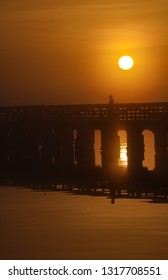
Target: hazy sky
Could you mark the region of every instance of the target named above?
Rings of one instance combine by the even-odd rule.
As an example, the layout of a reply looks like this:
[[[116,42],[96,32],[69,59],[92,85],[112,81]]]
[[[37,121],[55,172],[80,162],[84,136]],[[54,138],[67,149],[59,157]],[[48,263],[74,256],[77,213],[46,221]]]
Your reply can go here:
[[[109,94],[113,94],[115,101],[121,102],[167,101],[168,81],[167,77],[168,59],[168,0],[79,0],[0,0],[0,101],[0,105],[42,104],[107,103]],[[117,63],[120,56],[125,54],[133,56],[136,65],[129,71],[124,71],[118,68]]]

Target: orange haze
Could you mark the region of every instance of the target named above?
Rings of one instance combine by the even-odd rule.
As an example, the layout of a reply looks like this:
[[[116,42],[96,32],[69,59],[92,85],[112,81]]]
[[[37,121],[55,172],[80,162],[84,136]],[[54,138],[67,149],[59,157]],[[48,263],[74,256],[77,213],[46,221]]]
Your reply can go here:
[[[41,0],[5,0],[0,4],[1,38],[0,50],[1,58],[0,90],[1,94],[0,105],[43,104],[101,103],[107,103],[109,94],[113,94],[115,102],[130,102],[167,101],[168,80],[167,75],[168,51],[168,2],[163,0],[148,1],[144,0],[96,0],[62,0],[58,1],[52,0],[45,1]],[[118,68],[117,61],[121,55],[131,55],[136,63],[130,71],[125,72]]]

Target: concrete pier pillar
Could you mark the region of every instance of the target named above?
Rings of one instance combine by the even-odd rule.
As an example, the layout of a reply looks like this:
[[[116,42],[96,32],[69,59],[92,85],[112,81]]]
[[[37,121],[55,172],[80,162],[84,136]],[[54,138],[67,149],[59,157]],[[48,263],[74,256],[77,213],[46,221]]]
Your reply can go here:
[[[31,123],[27,123],[25,127],[22,129],[24,129],[23,133],[21,132],[20,131],[21,136],[20,140],[23,141],[22,147],[19,154],[23,153],[23,156],[21,157],[21,161],[24,166],[25,174],[26,172],[24,180],[31,183],[32,182],[36,182],[36,181],[41,173],[41,162],[40,147],[40,143],[39,126],[36,124]],[[18,159],[20,158],[17,155]],[[19,146],[19,142],[17,145]]]
[[[53,153],[54,159],[54,165],[56,169],[60,169],[60,167],[62,163],[62,140],[61,129],[57,127],[54,127],[53,135],[54,147]]]
[[[12,170],[14,174],[14,178],[18,181],[19,179],[21,182],[27,172],[28,166],[29,168],[27,160],[30,155],[28,149],[27,151],[29,143],[27,142],[28,138],[27,135],[27,131],[23,125],[18,125],[14,128],[16,129],[12,129],[10,135],[10,159]]]
[[[21,166],[21,158],[24,153],[21,153],[22,145],[22,144],[20,141],[20,131],[18,126],[10,124],[4,132],[5,132],[1,140],[4,138],[4,139],[6,142],[7,143],[3,143],[3,149],[6,149],[5,153],[1,153],[4,157],[4,163],[6,167],[7,174],[8,180],[10,177],[10,181],[14,181],[15,177],[18,172],[21,174],[22,169],[23,171],[23,161]],[[5,139],[4,137],[5,135]]]
[[[30,174],[28,176],[29,178],[36,167],[37,160],[35,160],[36,151],[38,152],[38,146],[36,150],[34,145],[32,140],[35,134],[32,131],[32,125],[29,129],[28,124],[25,130],[25,126],[21,124],[17,124],[13,123],[15,124],[11,124],[1,127],[0,148],[0,172],[4,178],[6,178],[11,181],[20,181],[26,180],[26,174]]]
[[[44,168],[52,168],[54,164],[54,130],[52,126],[44,126],[41,132],[40,139],[40,147],[39,147],[41,150],[41,158]]]
[[[106,173],[110,174],[118,170],[118,160],[120,156],[120,140],[116,129],[112,127],[106,127],[101,129],[101,146],[102,164],[102,168]]]
[[[95,161],[94,142],[94,129],[86,127],[82,127],[84,128],[77,129],[77,136],[75,146],[75,156],[77,163],[78,166],[81,167],[87,168],[87,169],[95,167]]]
[[[8,169],[8,156],[9,152],[8,133],[8,127],[4,125],[1,125],[0,128],[0,180],[4,181],[6,177],[9,170]]]
[[[144,137],[142,134],[141,130],[136,127],[132,127],[127,130],[127,148],[128,166],[128,173],[131,174],[138,174],[139,171],[142,171],[143,166],[144,154]]]
[[[73,137],[74,137],[73,133],[73,129],[69,128],[66,128],[66,130],[62,131],[62,166],[65,168],[72,168],[74,164],[74,141]]]
[[[167,174],[168,170],[168,138],[166,129],[161,128],[154,131],[155,147],[155,169],[157,173],[162,174]]]

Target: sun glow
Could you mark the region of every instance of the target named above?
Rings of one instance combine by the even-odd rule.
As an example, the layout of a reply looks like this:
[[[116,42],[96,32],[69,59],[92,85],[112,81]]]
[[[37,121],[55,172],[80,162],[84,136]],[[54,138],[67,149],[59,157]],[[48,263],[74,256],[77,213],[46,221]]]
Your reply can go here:
[[[134,64],[134,62],[132,58],[133,57],[127,56],[123,56],[119,59],[118,63],[119,67],[124,70],[128,70],[132,68]]]
[[[127,159],[128,161],[127,156],[126,144],[121,144],[120,151],[120,164],[119,162],[120,166],[121,166],[125,168],[127,167]]]
[[[125,170],[127,167],[128,162],[127,153],[127,136],[126,131],[122,130],[121,129],[118,133],[118,135],[120,139],[120,157],[118,162],[120,167],[124,168]]]

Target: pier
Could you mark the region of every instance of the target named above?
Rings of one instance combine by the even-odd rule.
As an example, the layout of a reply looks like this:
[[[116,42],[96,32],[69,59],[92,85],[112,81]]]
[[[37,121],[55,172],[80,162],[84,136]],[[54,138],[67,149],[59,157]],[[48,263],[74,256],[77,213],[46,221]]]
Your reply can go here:
[[[46,184],[65,185],[71,188],[75,187],[79,188],[95,188],[102,187],[102,191],[106,188],[110,190],[111,194],[116,193],[120,194],[123,189],[132,194],[140,194],[143,192],[148,192],[163,193],[167,196],[168,168],[168,102],[161,103],[107,104],[88,104],[84,105],[26,106],[0,107],[0,180],[1,184],[12,182],[18,184],[34,184],[41,183]],[[143,166],[144,152],[144,138],[142,134],[145,129],[152,131],[154,135],[155,155],[155,167],[153,171],[149,171]],[[118,133],[119,130],[125,130],[127,134],[127,155],[128,161],[127,172],[124,174],[118,164],[120,153],[120,143]],[[101,135],[101,167],[96,166],[95,159],[95,130],[99,130]]]

